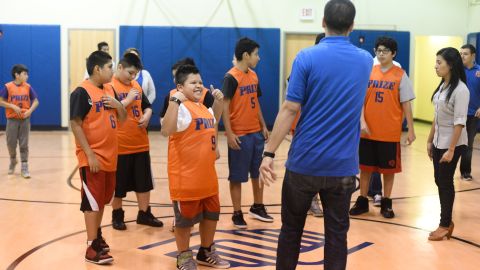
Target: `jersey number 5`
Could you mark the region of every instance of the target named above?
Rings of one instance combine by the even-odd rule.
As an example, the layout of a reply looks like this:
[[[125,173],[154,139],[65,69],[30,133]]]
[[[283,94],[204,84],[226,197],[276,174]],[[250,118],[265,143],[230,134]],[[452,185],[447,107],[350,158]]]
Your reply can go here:
[[[255,103],[255,97],[251,97],[251,108],[255,108],[256,104]]]

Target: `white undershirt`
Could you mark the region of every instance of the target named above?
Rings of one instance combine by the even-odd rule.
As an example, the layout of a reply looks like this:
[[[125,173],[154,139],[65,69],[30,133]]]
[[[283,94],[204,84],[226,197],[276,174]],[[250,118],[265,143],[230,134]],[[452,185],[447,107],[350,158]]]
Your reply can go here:
[[[178,111],[177,122],[177,132],[181,132],[187,129],[190,125],[192,121],[192,117],[190,112],[182,102],[179,107]],[[214,116],[214,112],[213,112],[212,108],[208,108],[208,111]],[[216,123],[216,121],[215,116],[214,119],[214,123]],[[199,106],[201,105],[197,103],[195,103]],[[162,119],[162,125],[163,123],[163,117]]]

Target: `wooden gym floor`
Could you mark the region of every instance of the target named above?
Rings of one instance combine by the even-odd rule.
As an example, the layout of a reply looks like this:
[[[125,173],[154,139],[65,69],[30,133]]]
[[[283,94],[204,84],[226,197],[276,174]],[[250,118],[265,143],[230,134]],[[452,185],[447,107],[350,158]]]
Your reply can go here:
[[[165,223],[164,228],[152,228],[135,224],[137,210],[134,194],[129,194],[124,206],[128,229],[124,231],[113,230],[111,226],[111,207],[107,206],[103,222],[103,233],[111,248],[115,260],[112,266],[98,266],[84,262],[86,233],[82,214],[79,210],[80,197],[79,192],[80,183],[74,152],[74,142],[72,134],[66,131],[52,132],[32,132],[30,138],[30,171],[33,178],[26,180],[19,175],[19,165],[14,175],[6,175],[9,161],[4,134],[0,133],[0,257],[0,269],[175,269],[175,254],[176,248],[173,235],[170,231],[173,213],[169,198],[166,166],[167,140],[157,132],[150,132],[152,167],[156,185],[151,197],[153,213]],[[348,237],[349,256],[347,269],[420,269],[424,270],[477,269],[480,256],[480,167],[479,141],[474,149],[472,172],[474,180],[470,182],[460,180],[458,169],[455,178],[456,197],[453,217],[455,228],[453,239],[437,242],[427,241],[428,233],[439,225],[439,200],[433,178],[433,168],[426,153],[426,139],[429,129],[429,125],[416,123],[417,141],[411,146],[402,146],[403,173],[397,175],[393,193],[396,218],[389,220],[382,218],[378,208],[371,206],[369,213],[351,219],[351,225]],[[222,211],[216,236],[217,249],[232,263],[232,269],[274,269],[276,242],[281,224],[280,219],[280,202],[281,180],[265,190],[264,200],[275,221],[272,225],[247,218],[248,230],[235,230],[230,220],[232,211],[228,185],[227,151],[225,136],[220,136],[221,159],[217,163]],[[308,216],[298,269],[323,269],[323,218]],[[278,152],[275,165],[279,175],[283,176],[289,143],[286,139]],[[252,200],[250,184],[245,184],[243,191],[243,212],[247,212]],[[194,227],[191,244],[194,248],[199,245],[198,226]],[[358,196],[357,192],[352,196],[352,202]]]

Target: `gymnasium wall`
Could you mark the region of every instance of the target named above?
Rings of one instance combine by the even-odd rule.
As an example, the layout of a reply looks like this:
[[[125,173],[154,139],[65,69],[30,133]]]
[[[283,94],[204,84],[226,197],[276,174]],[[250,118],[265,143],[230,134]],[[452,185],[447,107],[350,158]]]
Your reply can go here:
[[[463,45],[464,41],[462,37],[440,36],[417,36],[415,39],[415,60],[414,65],[416,66],[414,86],[416,97],[414,104],[414,118],[432,122],[434,115],[434,108],[430,100],[433,93],[441,80],[436,74],[434,67],[436,62],[436,52],[442,48],[449,47],[459,48]]]
[[[3,35],[0,39],[0,88],[3,88],[4,84],[12,81],[11,70],[14,64],[23,64],[27,66],[29,70],[29,77],[28,82],[36,91],[41,105],[37,109],[32,115],[31,122],[32,126],[53,127],[61,127],[61,90],[60,43],[60,25],[16,25],[4,24],[0,25]],[[6,125],[5,109],[0,106],[0,125]]]
[[[187,27],[158,27],[136,26],[120,26],[120,53],[131,47],[137,47],[142,54],[142,60],[147,70],[153,75],[157,97],[153,105],[154,113],[150,125],[154,127],[159,125],[159,113],[163,107],[164,97],[175,87],[171,72],[171,66],[178,60],[187,56],[193,58],[201,73],[203,82],[206,87],[213,86],[221,89],[224,75],[232,66],[232,59],[236,42],[240,37],[247,36],[257,41],[261,46],[259,52],[261,59],[255,70],[258,76],[263,95],[260,100],[266,124],[272,127],[278,110],[279,90],[280,36],[280,29],[250,28]]]
[[[468,12],[467,16],[468,20],[467,25],[467,32],[479,32],[480,28],[480,19],[479,21],[480,15],[480,4],[475,4],[477,5],[469,5],[468,8]]]
[[[51,0],[40,1],[32,0],[24,0],[21,5],[14,1],[3,1],[0,11],[0,24],[24,24],[35,25],[50,24],[61,25],[60,34],[61,88],[61,104],[62,108],[61,123],[64,127],[68,126],[68,29],[117,29],[117,49],[119,45],[119,25],[141,25],[173,27],[179,26],[189,27],[264,28],[279,28],[281,32],[316,33],[323,31],[321,24],[324,6],[327,0],[264,0],[260,1],[246,0],[147,0],[143,1],[125,0],[111,0],[97,1],[93,0],[75,1]],[[473,12],[467,0],[401,0],[353,0],[357,10],[355,29],[395,31],[409,31],[412,37],[418,35],[433,35],[466,36],[467,32],[473,32],[479,30],[477,18],[480,12],[477,6]],[[301,8],[314,8],[314,20],[302,22],[299,18]],[[280,41],[280,51],[283,51],[283,37]],[[283,63],[283,53],[280,53],[280,63]],[[410,56],[410,64],[414,60],[413,52]],[[410,68],[410,74],[415,70],[413,64]],[[413,38],[410,43],[410,48],[414,47]]]

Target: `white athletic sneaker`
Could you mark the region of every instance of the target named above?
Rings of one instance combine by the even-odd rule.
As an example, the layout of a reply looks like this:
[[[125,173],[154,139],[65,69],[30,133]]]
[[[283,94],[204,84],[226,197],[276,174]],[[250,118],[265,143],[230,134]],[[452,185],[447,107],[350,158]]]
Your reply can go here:
[[[376,194],[378,195],[375,195],[373,201],[373,205],[377,207],[380,207],[381,205],[382,196],[380,194]]]

